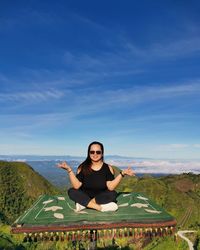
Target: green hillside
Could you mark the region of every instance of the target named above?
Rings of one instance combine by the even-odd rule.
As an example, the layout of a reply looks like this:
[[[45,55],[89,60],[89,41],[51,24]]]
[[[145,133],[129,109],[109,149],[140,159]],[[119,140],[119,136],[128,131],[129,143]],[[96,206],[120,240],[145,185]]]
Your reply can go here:
[[[118,191],[141,192],[145,194],[155,201],[164,208],[171,214],[175,217],[178,223],[178,227],[183,229],[185,228],[189,229],[191,228],[196,229],[200,229],[200,175],[190,174],[171,175],[159,178],[154,178],[150,176],[146,176],[142,178],[132,178],[128,177],[124,178],[118,187]]]
[[[25,163],[13,162],[0,162],[0,240],[0,249],[66,249],[66,245],[65,242],[54,242],[22,243],[23,235],[15,235],[9,233],[10,227],[1,225],[1,221],[4,222],[10,223],[20,215],[42,194],[58,194],[59,190],[54,187],[46,180]],[[200,233],[200,175],[191,174],[171,175],[158,178],[154,178],[148,175],[141,178],[135,177],[124,177],[117,189],[118,192],[137,192],[144,193],[176,218],[178,223],[178,228],[185,229],[197,229]],[[167,237],[165,238],[156,238],[147,244],[141,240],[128,246],[126,239],[122,239],[123,243],[121,249],[138,249],[136,244],[143,246],[142,249],[148,250],[153,249],[157,250],[164,249],[173,249],[175,250],[188,248],[186,243],[180,239],[176,242],[174,242],[173,237]],[[199,247],[199,232],[195,239],[197,250]],[[119,169],[115,168],[115,174],[119,174]],[[117,249],[119,248],[111,247],[109,249]]]
[[[10,162],[0,161],[0,221],[7,223],[11,223],[28,208],[29,208],[38,197],[39,195],[44,194],[56,194],[60,192],[45,179],[31,168],[30,166],[25,163],[19,162]]]

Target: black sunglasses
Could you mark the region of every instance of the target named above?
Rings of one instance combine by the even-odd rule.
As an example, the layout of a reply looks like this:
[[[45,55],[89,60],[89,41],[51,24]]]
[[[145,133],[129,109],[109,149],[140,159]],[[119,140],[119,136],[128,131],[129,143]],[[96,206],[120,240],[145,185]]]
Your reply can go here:
[[[91,154],[95,154],[96,153],[98,155],[102,154],[102,151],[99,150],[95,151],[91,150],[90,153]]]

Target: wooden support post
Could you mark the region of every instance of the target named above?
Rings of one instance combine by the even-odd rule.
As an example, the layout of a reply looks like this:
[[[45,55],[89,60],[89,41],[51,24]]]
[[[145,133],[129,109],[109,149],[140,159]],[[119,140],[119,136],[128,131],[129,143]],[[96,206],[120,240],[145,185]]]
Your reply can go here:
[[[90,241],[89,250],[93,250],[97,249],[97,230],[90,230]]]

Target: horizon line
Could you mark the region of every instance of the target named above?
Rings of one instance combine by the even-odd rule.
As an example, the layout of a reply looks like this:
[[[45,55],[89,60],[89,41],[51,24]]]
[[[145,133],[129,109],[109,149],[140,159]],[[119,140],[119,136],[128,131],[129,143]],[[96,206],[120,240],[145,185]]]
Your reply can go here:
[[[161,157],[161,158],[148,157],[138,156],[129,156],[113,154],[106,154],[108,155],[104,155],[104,157],[117,157],[124,158],[139,159],[143,159],[160,160],[183,160],[187,161],[192,160],[200,160],[200,158],[165,158]],[[40,154],[0,154],[0,157],[5,156],[15,156],[13,157],[19,156],[23,156],[28,157],[26,156],[47,157],[73,157],[84,158],[87,156],[73,155],[60,155],[54,154],[56,155]]]

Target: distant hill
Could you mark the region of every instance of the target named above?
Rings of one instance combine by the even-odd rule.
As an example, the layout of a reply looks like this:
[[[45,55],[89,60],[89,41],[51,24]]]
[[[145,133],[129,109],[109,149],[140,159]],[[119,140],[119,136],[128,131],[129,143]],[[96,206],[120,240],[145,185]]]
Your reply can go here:
[[[200,175],[196,175],[192,173],[187,174],[171,175],[157,178],[153,178],[151,175],[146,175],[140,178],[138,177],[124,177],[117,189],[117,191],[130,192],[139,192],[145,194],[163,207],[178,220],[178,228],[195,229],[200,230]],[[15,162],[8,162],[0,161],[0,221],[10,223],[22,214],[26,209],[30,207],[40,194],[57,194],[60,192],[31,167],[25,163]],[[4,229],[1,229],[1,222],[0,225],[0,249],[27,249],[21,238],[17,240],[10,234],[8,230],[4,232]],[[175,243],[171,237],[166,239],[161,238],[154,241],[146,249],[185,249],[188,247],[179,247],[180,241]],[[32,244],[34,249],[44,249],[43,243],[37,243],[38,247],[33,243],[29,243]],[[51,249],[63,249],[67,247],[60,248],[56,248],[55,242],[50,242],[52,245]],[[115,167],[115,174],[119,174],[119,169]]]
[[[170,175],[158,178],[154,178],[149,175],[144,176],[141,178],[134,177],[136,178],[125,177],[120,184],[117,189],[118,191],[135,192],[142,192],[155,201],[164,208],[177,219],[179,229],[180,228],[191,228],[200,229],[200,176],[192,173],[191,173],[177,175]],[[116,175],[118,172],[117,167],[116,169]]]
[[[60,191],[56,188],[43,177],[33,170],[34,169],[25,163],[21,162],[10,162],[0,161],[0,221],[7,223],[11,223],[28,208],[29,208],[38,197],[39,195],[44,194],[56,194]]]
[[[179,227],[196,228],[200,227],[200,175],[196,175],[191,173],[175,175],[163,176],[165,177],[154,178],[150,175],[146,175],[140,178],[136,177],[124,177],[117,189],[117,191],[130,192],[141,192],[147,195],[163,207],[177,219]],[[20,215],[42,194],[52,194],[59,193],[59,191],[43,177],[33,170],[34,169],[25,163],[19,162],[8,162],[0,161],[0,220],[2,221],[11,222]],[[119,173],[119,169],[115,168],[116,175]]]

